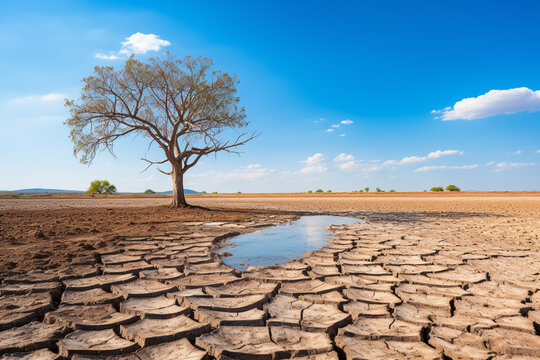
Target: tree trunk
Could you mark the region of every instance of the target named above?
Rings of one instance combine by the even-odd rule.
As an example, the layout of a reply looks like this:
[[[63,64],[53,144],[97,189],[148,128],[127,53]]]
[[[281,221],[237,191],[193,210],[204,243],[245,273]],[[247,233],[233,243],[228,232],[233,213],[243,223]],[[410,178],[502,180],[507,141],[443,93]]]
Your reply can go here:
[[[183,173],[181,169],[177,168],[172,168],[172,172],[173,196],[172,207],[176,208],[188,206],[187,201],[186,203],[183,184]]]

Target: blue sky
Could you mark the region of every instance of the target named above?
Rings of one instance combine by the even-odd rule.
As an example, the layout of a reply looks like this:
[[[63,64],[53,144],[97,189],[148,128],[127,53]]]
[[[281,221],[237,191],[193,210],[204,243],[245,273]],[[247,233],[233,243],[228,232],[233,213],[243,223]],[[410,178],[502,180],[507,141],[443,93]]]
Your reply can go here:
[[[107,178],[121,191],[170,190],[170,179],[153,169],[141,173],[145,166],[140,157],[161,158],[156,148],[147,153],[144,139],[128,138],[118,142],[116,158],[101,152],[91,166],[82,165],[73,157],[68,128],[61,124],[68,116],[62,99],[79,97],[82,78],[90,74],[94,66],[120,66],[131,51],[141,60],[169,51],[178,57],[203,55],[212,58],[217,69],[239,75],[239,95],[253,129],[263,134],[244,148],[241,157],[225,154],[204,159],[186,174],[186,187],[198,190],[226,192],[290,192],[321,188],[336,191],[348,191],[366,187],[412,191],[453,183],[466,190],[540,190],[540,2],[536,1],[427,1],[207,1],[203,2],[185,1],[78,1],[19,1],[1,5],[0,20],[0,158],[2,165],[0,189],[39,187],[85,189],[91,180]]]

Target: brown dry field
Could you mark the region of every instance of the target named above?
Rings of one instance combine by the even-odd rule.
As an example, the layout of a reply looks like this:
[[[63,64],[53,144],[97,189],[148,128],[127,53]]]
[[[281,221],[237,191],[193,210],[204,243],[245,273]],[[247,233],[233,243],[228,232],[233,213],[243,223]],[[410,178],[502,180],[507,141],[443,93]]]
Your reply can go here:
[[[171,209],[166,206],[170,201],[168,195],[122,195],[99,198],[92,198],[85,194],[24,195],[17,197],[12,194],[0,194],[0,278],[10,274],[25,272],[34,269],[46,269],[60,267],[69,260],[98,248],[113,246],[122,236],[163,234],[169,231],[183,230],[182,222],[197,221],[217,221],[240,222],[266,218],[270,214],[279,214],[297,212],[353,212],[376,225],[397,225],[406,227],[410,233],[450,236],[456,244],[474,241],[497,245],[525,246],[536,252],[540,249],[540,192],[472,192],[468,193],[372,193],[368,194],[348,193],[316,194],[238,194],[196,195],[188,196],[188,202],[205,208]]]

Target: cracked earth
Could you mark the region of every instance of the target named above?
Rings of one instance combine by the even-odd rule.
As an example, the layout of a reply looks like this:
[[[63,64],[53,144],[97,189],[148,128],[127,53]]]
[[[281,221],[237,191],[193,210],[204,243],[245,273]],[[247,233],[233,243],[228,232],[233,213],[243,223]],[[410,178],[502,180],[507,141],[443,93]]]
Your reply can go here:
[[[435,217],[428,221],[402,217],[398,214],[372,214],[361,215],[367,222],[331,227],[332,236],[326,246],[283,264],[239,271],[224,264],[218,251],[236,234],[295,220],[293,215],[276,215],[250,222],[183,223],[182,231],[171,231],[163,236],[124,237],[111,246],[74,258],[64,267],[3,277],[0,286],[0,352],[4,359],[196,359],[300,359],[309,360],[366,359],[538,359],[540,355],[540,263],[537,226],[519,228],[510,236],[499,227],[507,219],[494,217],[487,228],[481,217]]]

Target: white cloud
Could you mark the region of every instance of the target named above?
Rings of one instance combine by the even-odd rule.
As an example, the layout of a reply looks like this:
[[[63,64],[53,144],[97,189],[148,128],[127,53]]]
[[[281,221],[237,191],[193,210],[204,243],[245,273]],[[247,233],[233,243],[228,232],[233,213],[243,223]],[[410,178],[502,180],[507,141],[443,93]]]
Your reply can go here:
[[[443,157],[441,156],[457,155],[455,154],[463,155],[463,151],[455,150],[448,150],[440,151],[442,150],[438,150],[430,153],[426,156],[430,159]]]
[[[466,98],[458,102],[453,107],[448,107],[442,110],[433,110],[432,114],[441,114],[440,119],[445,120],[456,120],[460,119],[469,120],[480,119],[502,114],[510,114],[527,111],[531,112],[540,111],[540,91],[534,91],[526,87],[505,90],[492,90],[485,94],[471,98]]]
[[[303,161],[300,162],[309,165],[317,164],[323,162],[325,159],[324,155],[321,153],[317,153]]]
[[[350,171],[354,170],[357,166],[357,162],[355,161],[350,161],[346,162],[338,164],[338,167],[343,171]]]
[[[327,119],[323,118],[318,119],[320,120],[314,120],[313,122],[317,124],[317,123],[321,123],[325,121]]]
[[[400,160],[388,160],[383,163],[384,166],[398,165],[402,165],[414,163],[423,162],[429,159],[434,159],[439,158],[444,156],[457,155],[463,155],[463,151],[457,150],[437,150],[430,153],[425,156],[413,156],[405,157]]]
[[[496,163],[494,172],[499,172],[510,169],[515,168],[531,166],[535,166],[535,163],[529,162],[516,163],[510,162],[501,162],[497,164]]]
[[[258,164],[252,164],[247,166],[238,168],[231,171],[224,172],[212,171],[196,174],[186,174],[186,178],[212,178],[214,183],[218,183],[231,180],[239,181],[240,180],[254,180],[263,178],[275,173],[276,169],[263,168]]]
[[[344,153],[340,153],[334,160],[335,162],[339,162],[352,161],[354,160],[354,156],[352,155],[348,155]]]
[[[62,93],[48,93],[50,94],[38,95],[32,95],[13,99],[12,102],[17,103],[38,102],[54,102],[63,101],[66,97],[66,95]]]
[[[534,152],[535,153],[540,153],[540,149],[539,149]]]
[[[305,160],[299,162],[306,164],[298,173],[304,174],[323,173],[327,171],[326,163],[324,162],[325,158],[322,153],[317,153],[310,157]]]
[[[485,164],[487,166],[491,166],[495,164],[495,162],[493,161],[491,161]]]
[[[306,174],[323,173],[327,171],[327,169],[325,165],[315,165],[311,166],[306,166],[300,170],[301,175],[302,174]]]
[[[435,170],[449,169],[460,170],[468,170],[475,169],[479,167],[479,165],[475,164],[471,165],[453,166],[440,165],[442,166],[424,166],[419,168],[414,171],[417,172],[423,172]]]
[[[349,125],[353,123],[353,121],[349,119],[348,119],[341,121],[340,124],[345,125]]]
[[[109,53],[109,55],[103,54],[105,53],[99,53],[99,52],[95,54],[95,57],[99,59],[108,60],[115,60],[120,58],[117,56],[112,52]]]
[[[341,134],[338,136],[342,137],[346,136],[346,134]],[[540,150],[539,151],[540,153]]]
[[[349,154],[342,153],[337,156],[334,159],[335,162],[340,163],[337,165],[340,170],[345,171],[351,171],[357,168],[357,163],[355,160],[354,156]]]
[[[325,131],[327,132],[332,132],[335,130],[331,128],[330,128]]]
[[[149,51],[159,51],[163,47],[171,45],[169,41],[160,39],[158,35],[152,34],[145,34],[138,32],[126,38],[126,41],[122,42],[122,49],[118,52],[121,54],[143,54]]]
[[[333,128],[338,128],[341,126],[338,124],[334,124],[330,126]]]
[[[518,150],[513,154],[518,155],[522,154],[522,150]]]
[[[364,167],[361,169],[363,173],[368,173],[382,170],[384,168],[380,165],[373,164],[366,167]]]

